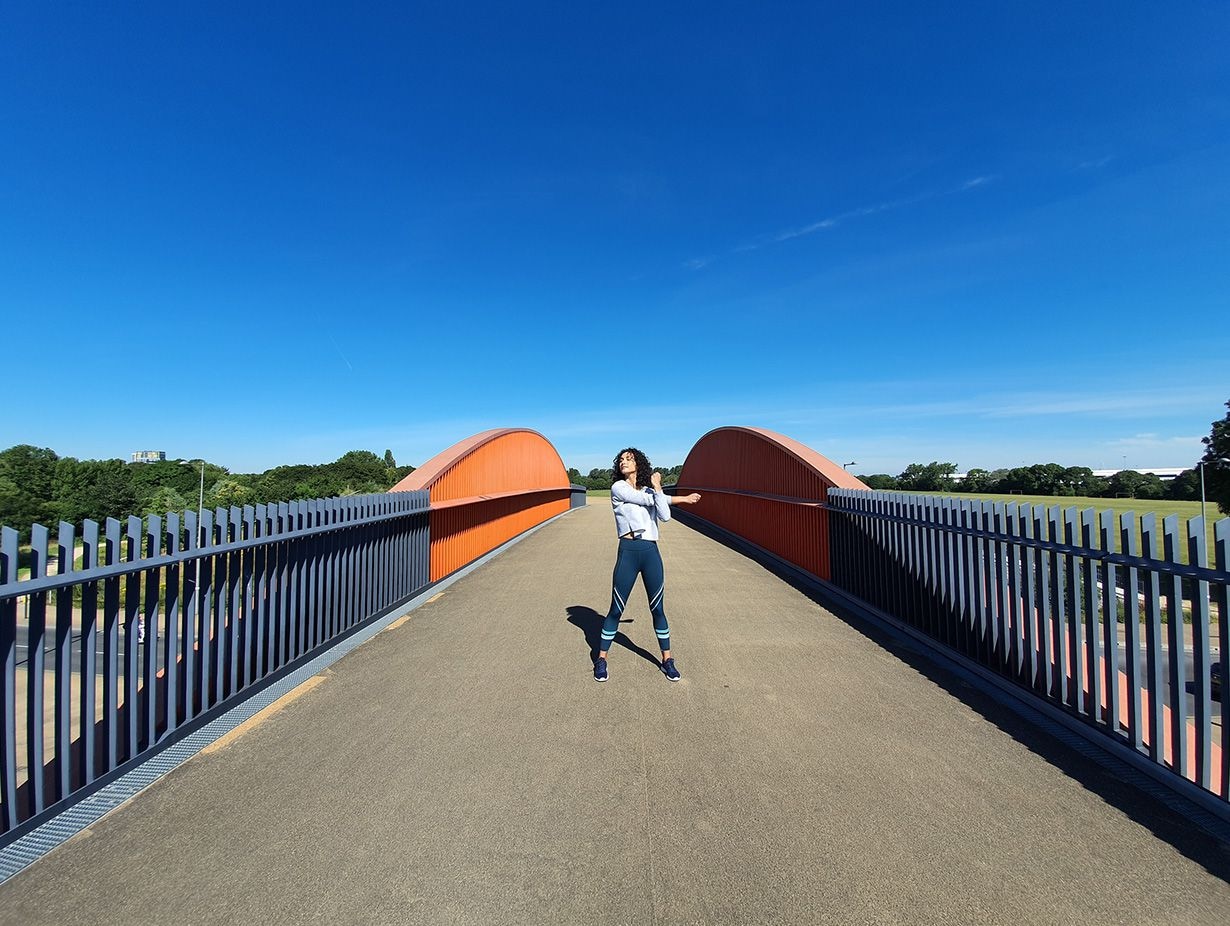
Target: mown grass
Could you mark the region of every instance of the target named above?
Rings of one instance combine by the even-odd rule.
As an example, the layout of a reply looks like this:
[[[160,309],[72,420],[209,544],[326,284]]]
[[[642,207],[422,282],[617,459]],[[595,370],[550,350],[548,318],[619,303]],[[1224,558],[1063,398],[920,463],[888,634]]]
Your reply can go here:
[[[1116,516],[1112,552],[1120,552],[1119,515],[1132,511],[1137,554],[1145,555],[1142,545],[1140,518],[1152,512],[1157,520],[1157,547],[1151,554],[1159,559],[1163,553],[1161,532],[1163,519],[1171,515],[1179,518],[1178,557],[1180,562],[1188,564],[1187,521],[1200,516],[1201,502],[1152,499],[996,494],[977,495],[950,492],[946,493],[921,493],[952,497],[957,499],[986,500],[1009,503],[1051,506],[1058,505],[1062,511],[1074,507],[1080,512],[1088,508],[1098,511],[1113,510]],[[1206,504],[1207,519],[1205,527],[1207,551],[1210,565],[1214,565],[1214,524],[1224,517],[1215,504]]]

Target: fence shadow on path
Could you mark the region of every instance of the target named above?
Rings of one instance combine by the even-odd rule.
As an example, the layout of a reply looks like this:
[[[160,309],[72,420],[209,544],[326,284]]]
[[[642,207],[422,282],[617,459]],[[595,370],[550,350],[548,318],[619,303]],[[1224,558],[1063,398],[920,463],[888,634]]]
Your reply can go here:
[[[1185,812],[1166,807],[1166,800],[1154,794],[1152,782],[1112,756],[1104,760],[1091,759],[1057,737],[1064,735],[1063,728],[1044,720],[1045,727],[1022,716],[955,672],[937,663],[924,646],[872,621],[762,551],[740,543],[732,543],[726,535],[698,520],[679,518],[681,523],[759,564],[872,642],[953,696],[1054,767],[1219,878],[1230,883],[1230,840],[1224,839],[1224,824],[1210,818],[1209,828],[1193,825],[1186,815],[1208,817],[1196,806]],[[1141,780],[1148,791],[1132,783]]]
[[[600,614],[589,607],[580,605],[567,606],[567,621],[582,631],[589,649],[589,659],[595,661],[600,650],[601,642],[600,634],[606,615]],[[626,635],[621,632],[614,637],[613,645],[618,645],[645,659],[657,668],[661,665],[661,659],[632,642]],[[622,619],[620,623],[631,623],[633,619]]]

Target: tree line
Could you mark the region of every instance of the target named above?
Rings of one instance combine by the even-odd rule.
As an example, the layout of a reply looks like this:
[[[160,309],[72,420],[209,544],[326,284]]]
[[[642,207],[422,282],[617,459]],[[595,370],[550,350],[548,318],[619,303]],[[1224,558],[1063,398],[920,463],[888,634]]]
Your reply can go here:
[[[1088,467],[1067,467],[1054,463],[990,470],[973,468],[960,480],[954,480],[958,467],[953,463],[932,462],[927,464],[913,463],[898,475],[878,474],[860,477],[872,489],[921,492],[953,492],[984,495],[1013,494],[1053,496],[1194,500],[1199,500],[1199,474],[1197,469],[1186,470],[1168,483],[1154,474],[1125,469],[1108,477],[1097,476]]]
[[[31,524],[55,525],[60,520],[79,525],[83,520],[195,510],[200,502],[201,461],[162,461],[150,463],[127,463],[121,460],[84,460],[60,456],[50,449],[19,444],[0,452],[0,523],[17,529],[27,542]],[[371,451],[357,450],[346,453],[330,464],[280,466],[255,474],[233,474],[225,467],[204,461],[204,507],[210,509],[303,499],[384,492],[414,470],[414,466],[398,466],[390,450],[381,457]]]
[[[609,468],[599,468],[591,469],[588,475],[584,476],[575,468],[569,468],[567,472],[571,483],[584,486],[588,489],[601,490],[609,490],[615,479],[613,470]],[[654,467],[662,476],[663,484],[668,485],[677,482],[683,469],[682,464],[666,468]]]

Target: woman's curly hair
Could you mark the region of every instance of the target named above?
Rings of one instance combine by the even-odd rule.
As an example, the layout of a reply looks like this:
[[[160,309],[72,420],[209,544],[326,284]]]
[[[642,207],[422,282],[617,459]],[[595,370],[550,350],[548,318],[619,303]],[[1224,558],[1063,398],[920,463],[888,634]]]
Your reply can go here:
[[[647,457],[640,449],[630,447],[620,451],[614,457],[612,471],[612,482],[622,480],[624,477],[620,469],[620,460],[624,453],[631,453],[636,463],[637,470],[635,478],[638,485],[632,487],[638,489],[650,486],[650,477],[653,469]]]

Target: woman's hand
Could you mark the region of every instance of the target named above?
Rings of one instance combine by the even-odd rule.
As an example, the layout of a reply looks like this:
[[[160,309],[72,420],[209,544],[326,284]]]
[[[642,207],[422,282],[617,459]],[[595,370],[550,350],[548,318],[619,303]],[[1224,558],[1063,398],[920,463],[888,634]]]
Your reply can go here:
[[[678,496],[674,497],[673,502],[676,504],[695,504],[701,499],[701,495],[695,492],[685,496]]]
[[[662,488],[661,475],[659,471],[654,471],[651,475],[651,483],[655,491],[661,492]]]

